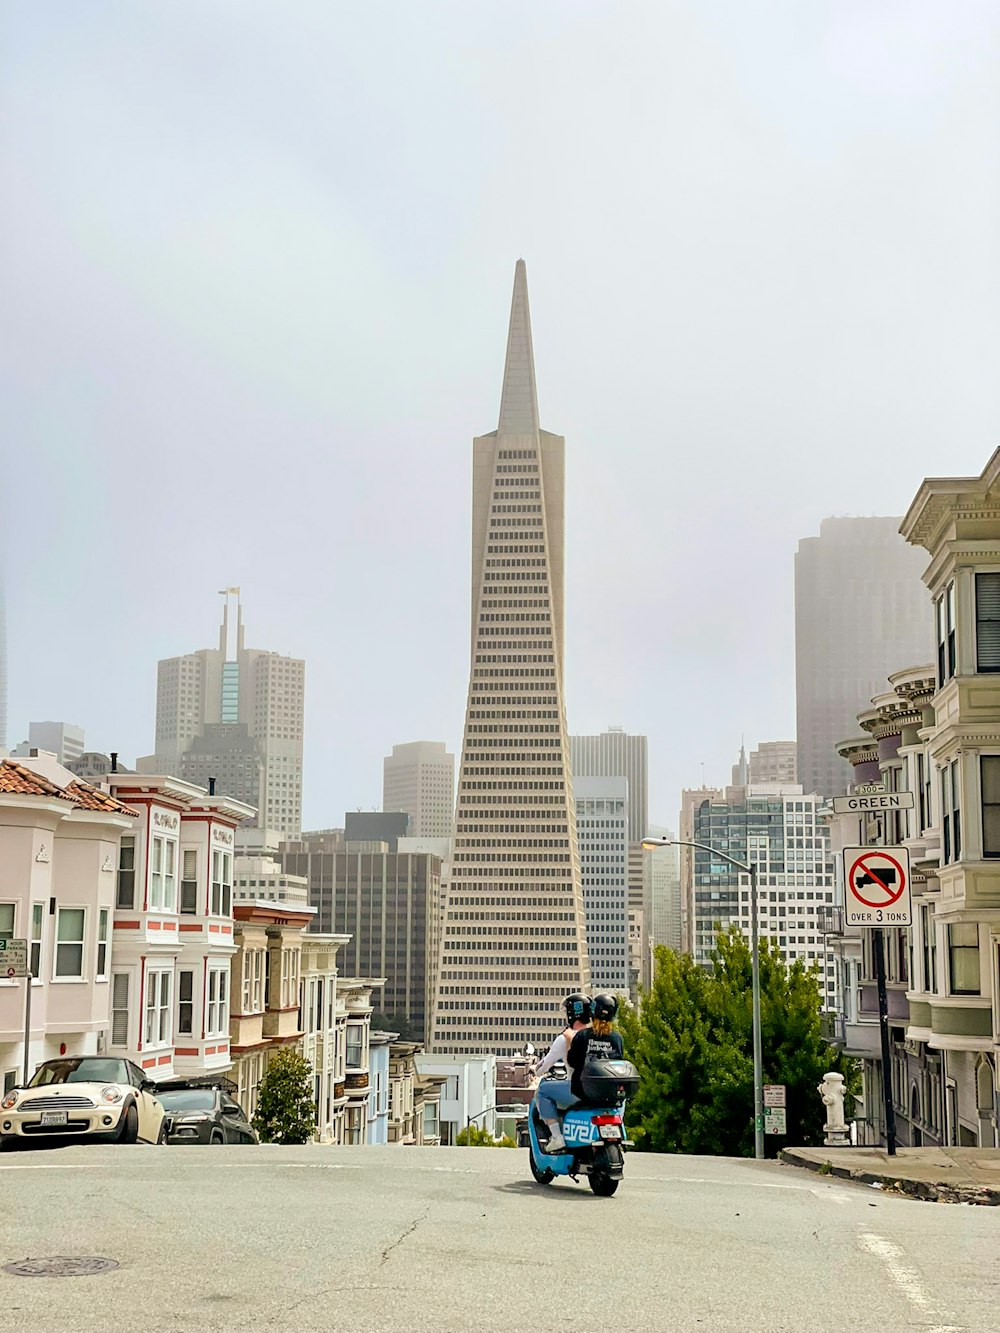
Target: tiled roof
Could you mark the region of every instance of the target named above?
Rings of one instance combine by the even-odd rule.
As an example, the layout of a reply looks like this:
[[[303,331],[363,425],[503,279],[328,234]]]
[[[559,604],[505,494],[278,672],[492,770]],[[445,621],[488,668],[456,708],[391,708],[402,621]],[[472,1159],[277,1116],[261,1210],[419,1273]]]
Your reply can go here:
[[[19,794],[52,797],[65,800],[82,809],[109,812],[134,816],[136,812],[101,790],[76,778],[63,789],[41,775],[11,759],[0,762],[0,794]]]

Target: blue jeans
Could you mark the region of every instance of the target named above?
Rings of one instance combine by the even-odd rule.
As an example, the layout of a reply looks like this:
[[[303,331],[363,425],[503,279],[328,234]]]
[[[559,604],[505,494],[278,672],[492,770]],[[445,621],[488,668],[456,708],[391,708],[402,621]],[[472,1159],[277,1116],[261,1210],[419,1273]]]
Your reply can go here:
[[[566,1110],[576,1104],[577,1099],[572,1091],[570,1079],[543,1078],[539,1084],[537,1092],[537,1098],[540,1117],[545,1121],[558,1118],[559,1111]]]

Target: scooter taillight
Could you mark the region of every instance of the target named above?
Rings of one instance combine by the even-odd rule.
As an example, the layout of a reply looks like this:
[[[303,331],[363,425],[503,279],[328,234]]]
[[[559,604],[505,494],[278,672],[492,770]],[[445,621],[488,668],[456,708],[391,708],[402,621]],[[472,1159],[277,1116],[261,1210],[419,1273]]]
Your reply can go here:
[[[592,1124],[597,1126],[606,1125],[622,1125],[622,1119],[620,1115],[615,1114],[613,1115],[598,1115],[592,1117]]]

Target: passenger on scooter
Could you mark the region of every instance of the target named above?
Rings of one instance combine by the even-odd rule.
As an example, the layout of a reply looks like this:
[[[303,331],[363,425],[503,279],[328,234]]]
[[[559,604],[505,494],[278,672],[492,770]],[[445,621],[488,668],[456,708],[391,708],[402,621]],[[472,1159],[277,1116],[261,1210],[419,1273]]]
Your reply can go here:
[[[537,1092],[539,1114],[551,1132],[545,1150],[551,1153],[565,1151],[565,1146],[558,1111],[567,1108],[576,1101],[568,1079],[547,1078],[540,1082]],[[564,1003],[568,1026],[553,1042],[547,1055],[535,1065],[534,1074],[543,1074],[558,1062],[567,1062],[569,1049],[577,1034],[585,1030],[591,1015],[591,1000],[579,992],[567,997]]]
[[[591,1024],[577,1033],[572,1040],[567,1060],[571,1070],[570,1087],[574,1100],[582,1101],[586,1099],[581,1083],[581,1074],[588,1059],[623,1059],[623,1045],[621,1035],[614,1027],[614,1021],[617,1014],[618,1002],[613,995],[605,993],[595,996],[591,1004],[592,1017]]]

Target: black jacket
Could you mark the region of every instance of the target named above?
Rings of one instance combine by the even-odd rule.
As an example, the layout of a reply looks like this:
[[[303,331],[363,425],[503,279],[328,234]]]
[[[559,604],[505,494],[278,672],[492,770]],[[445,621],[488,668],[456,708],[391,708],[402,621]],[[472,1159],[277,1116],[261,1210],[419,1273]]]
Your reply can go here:
[[[578,1099],[586,1100],[580,1081],[582,1070],[588,1059],[621,1059],[623,1055],[623,1045],[620,1033],[613,1029],[608,1037],[597,1037],[590,1027],[579,1030],[573,1039],[568,1052],[568,1063],[572,1071],[571,1082],[571,1090]]]

